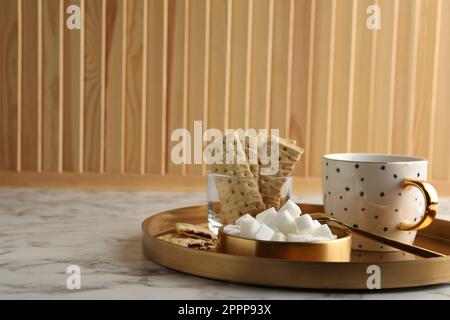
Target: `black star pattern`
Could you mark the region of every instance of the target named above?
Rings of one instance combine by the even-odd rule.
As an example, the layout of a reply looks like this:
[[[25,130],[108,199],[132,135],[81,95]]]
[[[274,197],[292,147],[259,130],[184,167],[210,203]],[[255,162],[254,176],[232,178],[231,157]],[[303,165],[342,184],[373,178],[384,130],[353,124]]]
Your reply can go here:
[[[377,215],[373,218],[378,219],[378,216]]]
[[[343,198],[343,196],[341,196],[338,198],[342,200]]]
[[[402,193],[398,193],[399,196],[402,196]]]
[[[328,192],[328,195],[331,195],[331,192]]]
[[[389,228],[385,227],[383,229],[384,232],[388,231],[388,229]]]
[[[344,208],[344,211],[347,211],[347,208]]]
[[[355,168],[358,169],[359,169],[359,164],[355,164]]]
[[[363,178],[361,178],[360,181],[362,182],[366,179]]]
[[[335,214],[332,212],[329,214],[333,216]]]
[[[340,168],[336,168],[336,172],[339,173],[340,173]]]
[[[420,173],[417,173],[417,177],[419,178],[420,177]]]
[[[395,212],[398,212],[398,209],[395,209]]]
[[[397,174],[395,174],[393,175],[394,179],[397,179],[398,175],[397,177]]]
[[[346,192],[349,192],[350,190],[351,189],[347,186],[345,189]]]
[[[362,248],[362,245],[358,245],[358,248]]]
[[[417,220],[417,218],[414,218],[414,222],[418,221]]]
[[[360,197],[364,197],[365,194],[362,190],[360,193]]]
[[[360,208],[362,209],[360,210],[364,212],[365,210],[365,208]]]
[[[384,166],[383,164],[381,167],[381,170],[385,170],[386,168],[385,164]]]
[[[355,228],[358,228],[358,225],[357,224],[353,224],[354,229]]]
[[[381,192],[380,195],[380,197],[384,197],[385,193],[383,192]]]

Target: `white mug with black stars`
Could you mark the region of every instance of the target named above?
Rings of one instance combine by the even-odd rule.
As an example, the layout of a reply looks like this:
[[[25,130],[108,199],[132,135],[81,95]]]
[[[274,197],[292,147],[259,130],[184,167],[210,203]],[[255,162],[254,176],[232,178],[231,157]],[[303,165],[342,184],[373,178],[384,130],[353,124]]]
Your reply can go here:
[[[364,153],[337,153],[323,155],[323,196],[325,212],[330,215],[356,228],[389,237],[410,244],[414,242],[417,231],[426,227],[431,223],[436,214],[438,203],[438,196],[432,185],[426,182],[427,178],[428,161],[422,158],[408,156]],[[357,250],[378,251],[397,251],[395,249],[354,234],[352,238],[352,248]]]

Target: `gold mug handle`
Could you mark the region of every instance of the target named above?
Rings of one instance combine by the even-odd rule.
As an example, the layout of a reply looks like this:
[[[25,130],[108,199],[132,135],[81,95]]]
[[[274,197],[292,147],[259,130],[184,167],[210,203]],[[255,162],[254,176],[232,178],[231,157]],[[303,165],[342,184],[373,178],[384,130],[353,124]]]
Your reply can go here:
[[[414,187],[419,189],[422,193],[424,197],[426,203],[424,215],[420,221],[416,223],[401,223],[398,227],[399,230],[412,231],[416,231],[421,230],[429,226],[432,222],[436,216],[438,208],[438,195],[434,187],[428,182],[417,179],[411,179],[407,178],[403,180],[402,187],[406,190],[410,189]]]

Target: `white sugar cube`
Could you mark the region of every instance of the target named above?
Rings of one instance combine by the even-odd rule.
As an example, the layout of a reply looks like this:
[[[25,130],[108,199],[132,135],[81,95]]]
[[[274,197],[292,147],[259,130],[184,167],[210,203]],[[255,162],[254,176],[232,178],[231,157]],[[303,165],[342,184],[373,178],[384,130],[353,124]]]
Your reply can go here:
[[[286,237],[283,233],[279,232],[276,232],[271,239],[271,241],[286,241]]]
[[[302,213],[300,207],[291,200],[289,199],[279,210],[278,212],[282,212],[282,211],[286,210],[295,218],[299,216]]]
[[[256,220],[261,223],[269,224],[274,221],[275,217],[276,219],[277,212],[272,206],[271,208],[264,211],[256,215]]]
[[[240,226],[238,225],[226,225],[223,230],[225,233],[230,234],[240,233]]]
[[[319,236],[313,236],[313,240],[311,241],[316,242],[327,241],[331,240],[325,237],[319,237],[321,236],[317,237]]]
[[[242,222],[247,220],[251,220],[251,221],[255,220],[255,218],[249,214],[248,213],[244,215],[237,219],[235,222],[236,225],[241,225]]]
[[[308,234],[288,234],[287,237],[287,241],[290,242],[309,242],[313,241],[313,236],[312,236]]]
[[[315,236],[316,237],[322,237],[326,238],[330,240],[333,240],[333,235],[330,229],[327,224],[324,224],[319,227],[311,230],[311,235]]]
[[[254,237],[258,240],[270,240],[273,236],[275,233],[271,228],[264,224],[261,224],[260,228],[259,228]]]
[[[277,216],[275,220],[276,227],[277,227],[279,231],[285,234],[294,233],[297,231],[297,227],[295,223],[295,221],[291,214],[286,210],[283,210],[277,214]]]
[[[299,232],[302,233],[310,233],[309,230],[317,227],[312,218],[309,214],[302,214],[302,215],[296,218],[295,221],[297,227]]]
[[[313,220],[314,227],[320,227],[321,225],[321,223],[317,220]]]
[[[257,220],[252,218],[253,219],[247,219],[242,221],[240,225],[240,232],[241,236],[250,238],[254,238],[255,235],[261,226],[261,225]]]

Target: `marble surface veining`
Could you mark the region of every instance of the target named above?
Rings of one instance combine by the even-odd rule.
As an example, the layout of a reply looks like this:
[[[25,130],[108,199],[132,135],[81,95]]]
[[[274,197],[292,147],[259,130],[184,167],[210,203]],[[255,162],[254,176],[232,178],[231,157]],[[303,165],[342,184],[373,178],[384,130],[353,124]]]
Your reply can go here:
[[[205,203],[205,193],[127,192],[18,189],[0,189],[0,299],[7,299],[398,299],[450,299],[450,284],[415,289],[349,293],[324,291],[281,289],[242,285],[205,279],[173,271],[149,261],[142,255],[140,222],[153,213],[172,208]],[[66,286],[66,268],[70,265],[78,265],[81,269],[81,290],[68,290]],[[450,220],[450,199],[442,199],[440,218]],[[320,197],[305,197],[299,201],[321,203]]]

